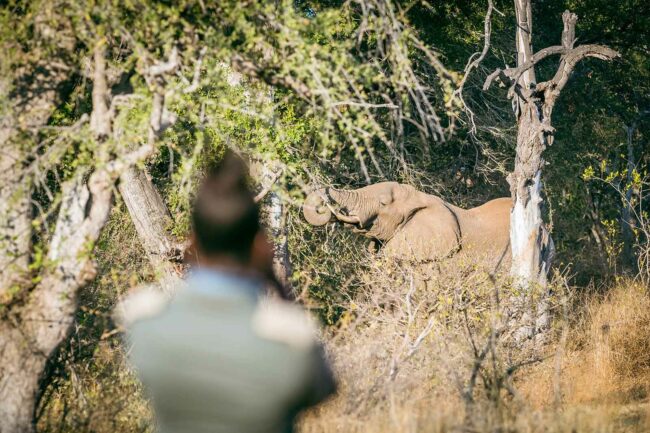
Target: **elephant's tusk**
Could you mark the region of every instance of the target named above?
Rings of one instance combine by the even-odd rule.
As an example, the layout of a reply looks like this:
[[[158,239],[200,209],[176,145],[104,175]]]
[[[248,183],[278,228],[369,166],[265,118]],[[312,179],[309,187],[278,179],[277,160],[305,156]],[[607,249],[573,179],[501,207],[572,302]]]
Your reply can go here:
[[[362,225],[361,224],[361,222],[358,216],[347,216],[342,214],[338,212],[334,208],[328,201],[324,201],[324,203],[323,203],[331,212],[337,219],[345,223]]]
[[[333,212],[336,218],[345,223],[361,225],[361,222],[358,216],[347,216],[339,213]]]

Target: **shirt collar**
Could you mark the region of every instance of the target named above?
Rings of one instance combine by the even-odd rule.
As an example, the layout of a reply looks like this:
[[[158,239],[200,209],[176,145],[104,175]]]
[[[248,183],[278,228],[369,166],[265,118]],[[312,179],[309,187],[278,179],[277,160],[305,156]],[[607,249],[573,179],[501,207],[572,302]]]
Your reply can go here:
[[[238,297],[245,296],[256,302],[261,295],[263,283],[257,278],[250,276],[241,275],[223,270],[219,270],[211,268],[197,267],[191,270],[187,280],[189,289],[205,295],[219,297]]]

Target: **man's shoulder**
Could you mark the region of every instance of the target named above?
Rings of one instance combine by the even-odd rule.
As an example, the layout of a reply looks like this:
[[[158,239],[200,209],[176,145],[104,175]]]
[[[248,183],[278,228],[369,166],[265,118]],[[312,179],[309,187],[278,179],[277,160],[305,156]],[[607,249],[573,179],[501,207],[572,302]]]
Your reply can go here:
[[[155,317],[161,314],[166,308],[171,300],[171,296],[162,292],[158,286],[153,284],[138,287],[118,301],[114,310],[113,316],[115,323],[124,328],[130,327],[137,322]]]
[[[277,299],[273,298],[263,298],[259,303],[252,317],[252,328],[254,333],[259,337],[268,340],[282,343],[297,349],[310,349],[316,344],[318,335],[318,328],[313,317],[304,310],[301,306]]]

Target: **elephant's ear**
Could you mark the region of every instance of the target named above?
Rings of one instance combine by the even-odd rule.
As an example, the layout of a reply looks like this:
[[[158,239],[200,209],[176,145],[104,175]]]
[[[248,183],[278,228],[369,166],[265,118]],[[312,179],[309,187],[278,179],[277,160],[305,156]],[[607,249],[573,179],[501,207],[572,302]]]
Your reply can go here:
[[[432,203],[414,213],[408,222],[400,228],[393,238],[386,244],[386,252],[417,260],[437,260],[452,256],[461,248],[461,236],[460,227],[455,214],[441,201],[437,203]]]
[[[389,205],[390,204],[394,201],[392,192],[393,191],[382,194],[380,194],[379,199],[380,204],[383,206]]]

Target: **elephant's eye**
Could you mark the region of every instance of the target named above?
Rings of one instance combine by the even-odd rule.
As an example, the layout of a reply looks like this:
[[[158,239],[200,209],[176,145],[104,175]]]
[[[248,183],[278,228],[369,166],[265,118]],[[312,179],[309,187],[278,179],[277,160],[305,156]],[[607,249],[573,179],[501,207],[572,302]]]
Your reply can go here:
[[[392,197],[388,195],[381,195],[379,199],[381,205],[384,206],[390,204],[392,201]]]

